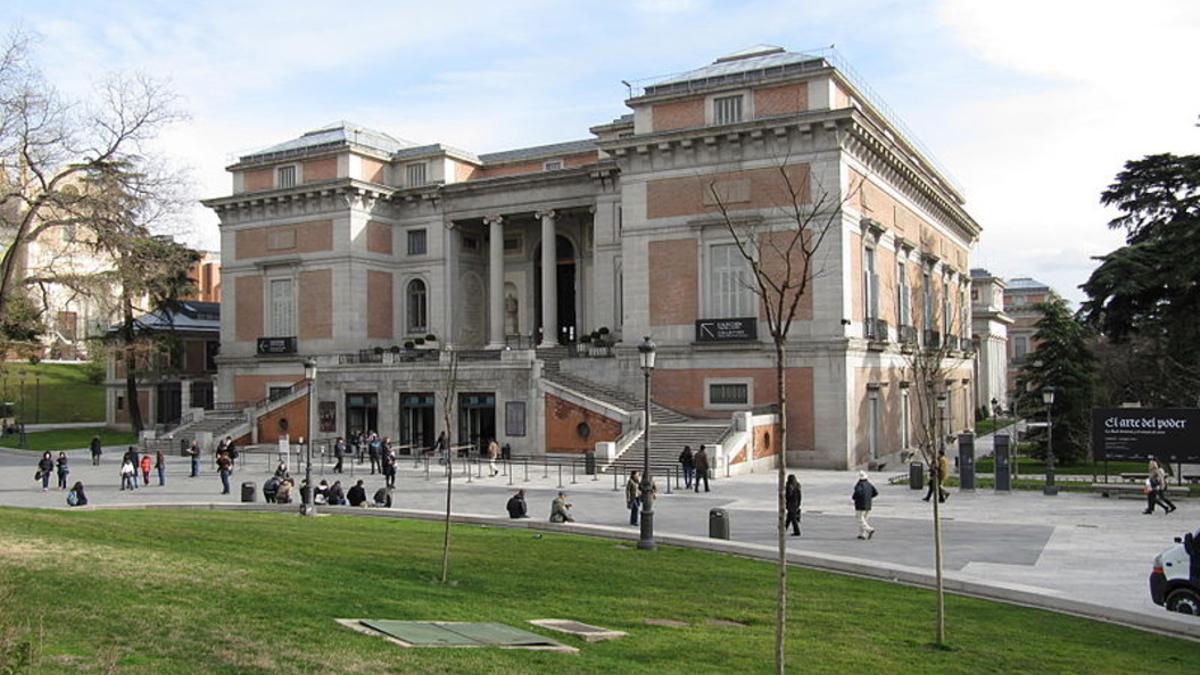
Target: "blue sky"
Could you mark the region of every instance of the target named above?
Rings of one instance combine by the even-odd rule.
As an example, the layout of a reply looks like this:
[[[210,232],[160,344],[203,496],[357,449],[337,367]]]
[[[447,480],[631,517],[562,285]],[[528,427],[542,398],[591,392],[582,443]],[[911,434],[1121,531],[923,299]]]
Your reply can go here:
[[[966,188],[967,208],[985,228],[972,262],[1004,276],[1036,276],[1075,300],[1096,256],[1120,244],[1096,199],[1125,159],[1161,151],[1200,152],[1200,88],[1196,87],[1194,45],[1200,43],[1200,3],[1167,0],[1072,2],[1053,0],[972,1],[721,2],[682,0],[594,3],[550,2],[329,3],[303,2],[10,2],[0,7],[0,22],[39,34],[38,60],[53,82],[68,95],[82,96],[107,72],[135,70],[170,80],[192,118],[164,136],[161,150],[194,173],[197,197],[226,194],[230,183],[222,167],[235,154],[283,140],[336,119],[349,119],[413,141],[445,143],[481,152],[587,137],[587,128],[624,113],[622,79],[633,81],[688,70],[750,45],[764,43],[800,50],[833,44]],[[215,216],[197,207],[190,241],[209,248],[217,245]]]

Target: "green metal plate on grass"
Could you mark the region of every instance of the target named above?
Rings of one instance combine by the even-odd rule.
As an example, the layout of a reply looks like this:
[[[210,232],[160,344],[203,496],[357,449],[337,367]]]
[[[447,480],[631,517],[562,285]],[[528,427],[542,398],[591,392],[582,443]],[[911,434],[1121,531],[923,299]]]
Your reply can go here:
[[[531,632],[496,623],[441,622],[382,620],[361,620],[364,626],[415,646],[558,646],[555,641]]]

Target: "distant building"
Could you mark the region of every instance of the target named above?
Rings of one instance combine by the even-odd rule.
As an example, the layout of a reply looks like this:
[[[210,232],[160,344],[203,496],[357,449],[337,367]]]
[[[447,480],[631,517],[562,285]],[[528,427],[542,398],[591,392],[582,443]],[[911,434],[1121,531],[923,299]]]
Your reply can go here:
[[[203,251],[201,260],[194,264],[189,273],[198,291],[184,299],[210,303],[221,303],[221,275],[220,256],[218,252],[208,251]]]
[[[1017,397],[1016,386],[1017,374],[1029,355],[1036,350],[1037,345],[1034,335],[1037,329],[1036,325],[1043,315],[1035,306],[1057,295],[1048,285],[1029,277],[1017,277],[1009,280],[1004,291],[1004,312],[1013,319],[1008,331],[1009,336],[1007,390],[1008,407],[1012,408]]]
[[[220,305],[212,302],[182,301],[175,311],[160,311],[137,317],[138,332],[148,331],[165,338],[162,353],[140,354],[137,376],[140,407],[145,428],[174,425],[192,408],[212,409],[215,398],[216,357],[219,351]],[[128,429],[130,424],[124,364],[117,342],[109,352],[106,386],[106,422],[111,428]],[[111,328],[109,337],[115,337],[116,328]]]
[[[1004,312],[1004,293],[1006,285],[1002,279],[992,275],[985,269],[971,269],[970,273],[971,279],[971,310],[972,338],[976,347],[976,394],[975,398],[977,408],[987,407],[989,415],[994,415],[1008,404],[1008,327],[1015,322]]]

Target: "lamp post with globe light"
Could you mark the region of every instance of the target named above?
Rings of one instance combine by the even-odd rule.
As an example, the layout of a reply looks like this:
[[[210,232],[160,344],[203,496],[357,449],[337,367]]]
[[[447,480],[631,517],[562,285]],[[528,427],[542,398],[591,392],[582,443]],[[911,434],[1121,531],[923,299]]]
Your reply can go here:
[[[656,546],[653,533],[653,485],[650,474],[650,424],[651,420],[650,401],[651,376],[655,363],[656,346],[647,335],[638,347],[640,365],[644,375],[644,446],[643,468],[640,487],[642,497],[641,502],[640,537],[637,547],[643,550],[654,550]]]

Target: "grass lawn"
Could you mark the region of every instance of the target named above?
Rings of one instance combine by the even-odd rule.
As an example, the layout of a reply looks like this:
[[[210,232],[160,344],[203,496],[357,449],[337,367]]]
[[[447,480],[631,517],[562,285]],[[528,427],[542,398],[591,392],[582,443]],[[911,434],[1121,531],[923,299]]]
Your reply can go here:
[[[95,427],[26,433],[27,449],[38,452],[80,449],[89,447],[93,436],[99,435],[104,446],[133,444],[137,436],[130,432],[121,432],[109,430],[103,427]],[[15,433],[0,438],[0,447],[17,448],[21,437]]]
[[[483,527],[456,526],[452,534],[452,586],[433,584],[440,562],[441,528],[437,523],[334,516],[305,521],[295,515],[167,510],[72,512],[1,509],[0,514],[0,599],[6,609],[0,620],[33,641],[37,672],[74,672],[84,668],[104,672],[357,672],[558,673],[768,672],[772,669],[774,569],[769,563],[669,547],[648,554],[610,540]],[[949,652],[930,648],[935,599],[931,591],[796,568],[790,576],[792,600],[787,649],[792,672],[1142,672],[1151,658],[1157,671],[1188,671],[1200,656],[1198,644],[1053,613],[953,596],[947,597]],[[335,625],[334,617],[503,622],[524,628],[532,618],[570,618],[630,632],[626,638],[591,645],[565,636],[558,639],[582,650],[576,655],[493,649],[406,650]],[[669,618],[689,623],[686,629],[646,625],[645,618]],[[739,622],[745,627],[713,625],[714,618]]]
[[[1056,463],[1056,474],[1070,474],[1090,476],[1094,473],[1099,476],[1103,476],[1105,467],[1103,462],[1094,465],[1087,461],[1079,463],[1065,465]],[[1110,477],[1119,477],[1120,473],[1128,472],[1133,473],[1146,473],[1148,464],[1144,461],[1110,461],[1107,466]],[[1046,465],[1044,461],[1036,458],[1023,456],[1018,458],[1018,474],[1043,474],[1046,470]],[[976,460],[976,473],[994,473],[994,458],[987,457]]]
[[[0,362],[0,401],[13,402],[15,415],[26,424],[64,422],[103,422],[105,417],[104,385],[90,383],[87,379],[85,365],[40,363],[36,366],[23,362]],[[22,405],[22,375],[24,375],[24,401]],[[40,386],[37,385],[36,375],[40,375]]]

